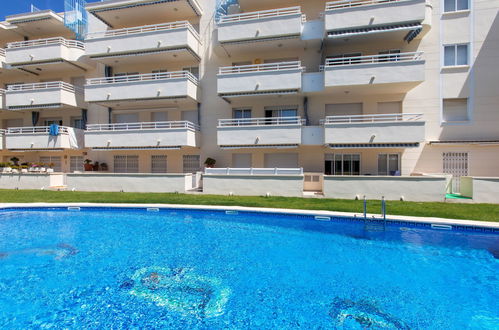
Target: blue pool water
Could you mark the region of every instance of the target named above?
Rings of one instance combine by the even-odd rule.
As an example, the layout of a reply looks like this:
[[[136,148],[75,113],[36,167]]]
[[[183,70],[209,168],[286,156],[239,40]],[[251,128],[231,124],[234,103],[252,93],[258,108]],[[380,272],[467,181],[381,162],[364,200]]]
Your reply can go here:
[[[361,329],[365,328],[412,329],[499,329],[499,233],[488,231],[434,230],[429,227],[389,223],[384,231],[365,227],[363,222],[344,219],[322,222],[307,216],[268,215],[260,213],[227,214],[217,211],[162,210],[150,213],[143,209],[82,209],[79,213],[61,209],[14,209],[0,211],[0,328],[162,328],[211,329],[220,328],[241,329],[334,328]]]

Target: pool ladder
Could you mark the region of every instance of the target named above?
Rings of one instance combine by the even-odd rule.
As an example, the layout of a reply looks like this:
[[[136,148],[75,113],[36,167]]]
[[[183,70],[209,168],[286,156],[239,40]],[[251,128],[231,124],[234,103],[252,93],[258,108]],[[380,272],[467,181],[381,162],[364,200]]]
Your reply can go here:
[[[383,195],[381,203],[381,213],[382,217],[381,219],[377,219],[373,216],[372,218],[368,218],[367,215],[367,200],[365,195],[363,200],[364,214],[364,230],[366,231],[377,232],[385,231],[386,229],[386,201]]]

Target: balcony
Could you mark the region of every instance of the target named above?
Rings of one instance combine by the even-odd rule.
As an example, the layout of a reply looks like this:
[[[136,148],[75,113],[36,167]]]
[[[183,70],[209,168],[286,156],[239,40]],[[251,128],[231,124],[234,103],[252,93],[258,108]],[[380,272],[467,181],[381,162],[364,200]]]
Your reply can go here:
[[[5,103],[6,99],[5,94],[6,96],[6,90],[2,89],[0,89],[0,109],[6,109],[6,105]]]
[[[3,149],[5,149],[5,134],[6,130],[2,129],[0,129],[0,150]]]
[[[371,92],[378,93],[382,92],[391,93],[405,93],[420,83],[425,80],[425,62],[422,57],[423,52],[414,52],[412,53],[404,53],[385,55],[380,55],[364,56],[344,58],[333,58],[327,59],[324,67],[325,83],[326,88],[340,88],[344,89],[345,86],[361,86],[360,93],[367,93]],[[377,88],[369,89],[365,87],[375,87]]]
[[[345,148],[352,147],[363,147],[367,148],[374,147],[382,148],[389,147],[416,147],[421,142],[425,141],[425,122],[422,118],[422,114],[400,114],[357,115],[353,116],[327,116],[324,122],[325,138],[325,144],[332,146]]]
[[[198,79],[188,71],[181,71],[177,72],[172,72],[145,74],[113,77],[88,79],[85,88],[85,102],[137,101],[135,100],[154,100],[175,99],[188,98],[197,101],[199,94]]]
[[[304,69],[299,61],[294,62],[289,62],[273,63],[250,65],[223,67],[219,69],[218,80],[218,94],[224,97],[233,97],[250,95],[271,94],[292,94],[297,93],[301,90],[302,84],[302,73]]]
[[[4,64],[6,61],[6,54],[5,49],[1,48],[0,49],[0,70],[2,70],[4,66]]]
[[[8,128],[5,134],[5,141],[6,149],[12,150],[27,151],[59,150],[68,149],[81,149],[84,145],[84,137],[83,130],[63,126],[59,126],[58,135],[50,135],[50,126],[41,126],[39,127],[30,127]]]
[[[426,13],[427,9],[425,0],[339,0],[326,3],[325,18],[325,25],[329,38],[343,38],[355,36],[363,36],[367,37],[381,33],[391,33],[400,36],[400,40],[405,40],[409,41],[416,37],[421,31],[423,27],[423,22],[427,15]],[[385,39],[389,37],[385,35]]]
[[[172,53],[172,58],[178,61],[199,60],[200,43],[200,36],[190,23],[186,21],[112,30],[88,34],[85,41],[87,55],[102,62],[108,63],[114,62],[115,58],[121,56],[127,56],[126,60],[130,61],[134,59],[137,61],[152,60],[164,60],[165,52]],[[141,55],[138,58],[130,55]]]
[[[218,39],[220,43],[231,43],[233,42],[261,40],[284,37],[300,37],[302,33],[303,24],[305,17],[302,13],[300,7],[285,8],[222,16],[218,24]]]
[[[6,106],[8,110],[40,109],[43,108],[58,108],[75,107],[80,108],[84,107],[83,103],[83,91],[79,88],[64,82],[45,82],[43,83],[38,83],[14,85],[8,86],[6,93]]]
[[[169,122],[135,123],[103,124],[87,125],[87,129],[85,133],[85,143],[86,147],[99,150],[143,149],[179,149],[182,147],[195,147],[199,146],[199,127],[191,122],[185,121],[171,121]]]
[[[23,67],[33,65],[41,66],[50,64],[54,65],[58,68],[66,62],[78,62],[80,58],[85,55],[85,50],[83,42],[73,40],[69,40],[62,38],[49,38],[47,39],[43,39],[8,43],[6,50],[6,63],[14,67]]]
[[[218,124],[217,131],[217,138],[219,146],[227,149],[234,148],[258,148],[291,147],[295,147],[302,143],[302,128],[305,122],[299,117],[273,117],[271,118],[256,118],[234,119],[221,119]]]

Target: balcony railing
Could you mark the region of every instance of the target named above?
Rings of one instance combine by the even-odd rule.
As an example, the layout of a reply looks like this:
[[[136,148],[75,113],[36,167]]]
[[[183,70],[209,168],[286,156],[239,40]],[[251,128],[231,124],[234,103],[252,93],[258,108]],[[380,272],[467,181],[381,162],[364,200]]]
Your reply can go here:
[[[205,168],[205,174],[218,175],[279,175],[303,175],[303,168]]]
[[[84,50],[84,43],[80,41],[72,40],[68,40],[61,37],[56,38],[51,38],[35,40],[16,42],[8,43],[7,46],[8,49],[12,49],[30,47],[37,46],[58,45],[62,45],[67,47],[78,48]]]
[[[394,2],[399,2],[406,1],[408,0],[338,0],[334,1],[331,1],[326,3],[326,11],[331,10],[343,8],[348,8],[352,7],[363,6],[379,4]]]
[[[175,72],[153,73],[134,75],[130,75],[110,77],[101,78],[97,78],[87,79],[87,85],[98,85],[114,83],[133,82],[146,81],[163,80],[172,79],[187,78],[192,82],[197,85],[199,83],[198,79],[191,73],[187,71],[179,71]]]
[[[87,125],[87,131],[112,131],[135,130],[140,130],[163,129],[174,129],[183,128],[195,131],[199,131],[199,126],[192,123],[188,121],[167,121],[163,122],[152,122],[130,123],[103,124],[95,124]]]
[[[219,24],[236,22],[243,21],[254,20],[266,18],[270,18],[282,16],[301,14],[301,9],[300,5],[295,7],[284,8],[245,13],[221,16]],[[305,22],[306,20],[306,16],[302,14],[302,21]]]
[[[330,124],[353,123],[385,123],[415,121],[421,121],[423,117],[423,114],[405,113],[399,113],[397,114],[385,114],[363,115],[341,116],[329,116],[321,123],[326,124]]]
[[[342,65],[372,64],[384,63],[397,62],[401,62],[418,61],[423,59],[423,52],[409,52],[405,53],[383,54],[376,55],[362,56],[352,57],[348,57],[328,58],[325,63],[325,67],[328,67]]]
[[[288,125],[300,125],[300,126],[305,124],[305,120],[300,117],[270,117],[268,118],[254,118],[232,119],[220,119],[218,125],[220,127],[232,127],[245,126],[243,127],[250,126],[267,126],[271,125],[275,126]]]
[[[119,29],[88,33],[85,39],[93,39],[113,37],[119,36],[132,35],[151,32],[160,31],[166,31],[171,30],[182,29],[186,28],[198,39],[200,39],[199,33],[195,30],[193,26],[187,21],[178,21],[180,22],[165,23],[163,24],[149,25],[137,27]]]
[[[44,133],[49,134],[50,132],[50,126],[39,126],[35,127],[20,127],[8,128],[6,131],[7,134],[25,134]],[[59,133],[69,133],[68,127],[63,126],[59,126]]]
[[[77,91],[82,92],[83,90],[79,87],[74,86],[68,83],[58,81],[60,82],[46,82],[40,83],[20,84],[16,84],[7,86],[7,91],[33,91],[47,89],[56,88],[70,92],[75,92]]]
[[[294,70],[299,69],[304,70],[304,66],[303,68],[300,61],[294,61],[292,62],[270,63],[263,64],[249,65],[236,66],[222,67],[219,70],[219,74],[222,75],[259,72],[275,71]]]

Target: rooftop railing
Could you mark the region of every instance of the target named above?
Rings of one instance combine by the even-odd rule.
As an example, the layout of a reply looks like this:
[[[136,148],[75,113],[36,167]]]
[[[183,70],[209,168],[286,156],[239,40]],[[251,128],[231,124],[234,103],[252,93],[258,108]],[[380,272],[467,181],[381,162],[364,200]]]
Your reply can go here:
[[[70,92],[82,92],[82,89],[65,82],[58,81],[54,82],[44,82],[40,83],[20,84],[9,85],[7,88],[7,91],[33,91],[45,89],[53,89],[55,88],[64,90]]]
[[[270,63],[250,65],[234,66],[223,67],[219,68],[219,74],[222,75],[232,74],[247,73],[261,72],[270,71],[298,70],[302,70],[306,69],[302,66],[300,61],[294,61],[290,62]]]
[[[8,43],[7,46],[8,49],[23,48],[37,46],[59,45],[63,45],[67,47],[75,48],[84,49],[84,43],[80,41],[72,40],[68,40],[61,37],[51,38],[34,40],[15,42]]]
[[[200,41],[200,35],[188,21],[179,21],[177,22],[166,23],[160,24],[150,25],[128,28],[117,29],[90,33],[87,34],[85,39],[89,40],[93,39],[113,37],[139,34],[160,31],[165,31],[181,29],[187,29]]]
[[[331,10],[354,7],[371,5],[388,3],[397,2],[408,1],[406,0],[337,0],[335,1],[331,1],[326,3],[326,11]]]
[[[405,53],[384,54],[364,56],[348,57],[328,58],[325,63],[325,67],[344,65],[371,64],[385,63],[396,62],[401,62],[418,61],[423,59],[423,52],[409,52]]]
[[[137,130],[166,129],[177,129],[181,128],[190,130],[195,131],[199,131],[199,126],[191,122],[187,121],[165,121],[161,122],[151,122],[129,123],[102,124],[93,124],[87,125],[87,131],[118,131]]]
[[[244,13],[221,16],[219,24],[228,23],[238,22],[243,21],[254,20],[266,18],[278,17],[291,15],[302,14],[302,21],[305,22],[307,17],[301,13],[301,6],[296,6],[294,7],[282,8],[278,9],[266,10],[261,11]]]
[[[27,134],[40,133],[49,134],[50,132],[50,126],[38,126],[34,127],[20,127],[8,128],[6,131],[7,134]],[[68,133],[69,127],[63,126],[59,126],[59,133]]]
[[[205,168],[205,174],[220,175],[303,175],[303,168]]]
[[[305,120],[300,117],[269,117],[267,118],[253,118],[231,119],[220,119],[218,123],[218,127],[228,127],[251,126],[267,126],[271,125],[275,126],[286,125],[284,126],[292,125],[296,125],[300,126],[305,124]]]
[[[327,116],[325,120],[322,121],[323,124],[332,124],[353,123],[357,123],[361,124],[368,123],[389,123],[398,122],[417,121],[421,121],[423,117],[423,114],[407,113],[399,113],[395,114],[383,114],[363,115],[341,116]]]
[[[195,84],[199,83],[198,79],[192,73],[188,71],[179,71],[175,72],[171,72],[151,73],[135,75],[127,75],[111,77],[97,78],[87,79],[87,85],[98,85],[114,83],[134,82],[149,81],[159,80],[180,79],[184,78],[189,80]]]

